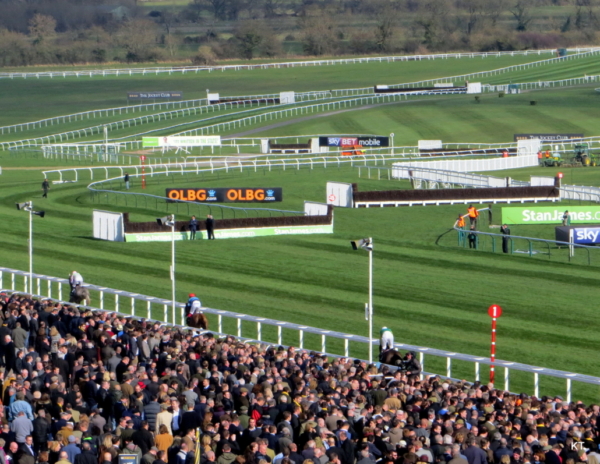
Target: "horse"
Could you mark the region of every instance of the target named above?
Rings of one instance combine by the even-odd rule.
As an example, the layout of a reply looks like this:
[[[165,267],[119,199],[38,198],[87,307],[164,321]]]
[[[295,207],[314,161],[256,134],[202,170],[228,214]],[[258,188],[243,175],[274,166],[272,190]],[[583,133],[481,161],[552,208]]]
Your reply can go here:
[[[187,317],[187,324],[192,327],[196,328],[200,328],[206,330],[208,329],[208,320],[204,314],[200,312],[201,313],[196,313]]]
[[[380,354],[380,363],[396,366],[401,366],[403,358],[401,354],[397,350],[393,349],[388,350],[384,351]]]
[[[84,301],[87,306],[91,305],[91,300],[89,290],[84,287],[78,286],[73,289],[70,295],[69,302],[73,303],[80,304]]]

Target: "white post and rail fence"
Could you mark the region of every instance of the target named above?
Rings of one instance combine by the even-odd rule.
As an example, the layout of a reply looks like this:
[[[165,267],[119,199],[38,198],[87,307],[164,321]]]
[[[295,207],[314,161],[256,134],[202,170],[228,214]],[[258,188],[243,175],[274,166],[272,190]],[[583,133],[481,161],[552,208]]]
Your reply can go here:
[[[285,329],[286,342],[290,340],[290,333],[296,341],[292,344],[301,349],[311,349],[331,356],[342,357],[351,357],[351,343],[353,352],[364,349],[369,342],[368,337],[344,333],[218,309],[203,307],[202,309],[212,320],[217,319],[216,328],[210,332],[224,334],[223,326],[225,322],[228,327],[236,327],[235,333],[231,334],[246,341],[283,345]],[[504,369],[503,384],[496,387],[510,391],[511,372],[517,371],[532,374],[532,395],[540,397],[540,377],[565,380],[565,400],[570,403],[572,396],[572,383],[577,382],[600,386],[600,377],[597,377],[496,359],[492,362],[488,356],[476,356],[449,351],[400,343],[396,343],[394,348],[404,351],[416,351],[425,371],[427,364],[426,359],[436,358],[445,360],[445,372],[435,373],[444,377],[453,378],[452,361],[471,364],[474,372],[471,381],[482,381],[481,365],[494,365],[496,369]],[[89,284],[85,284],[95,305],[86,308],[93,310],[116,312],[126,317],[140,317],[180,326],[183,322],[184,303],[176,303],[176,307],[180,309],[179,314],[172,314],[170,322],[168,309],[173,304],[170,300]],[[69,293],[68,280],[39,274],[33,274],[33,293],[38,296],[64,302]],[[0,290],[7,292],[29,293],[29,272],[0,267]],[[268,337],[262,327],[271,327],[276,335]],[[336,348],[340,340],[344,346],[340,349]],[[257,335],[249,337],[248,330]],[[328,352],[328,347],[332,349],[339,352]],[[320,338],[320,343],[314,340]]]

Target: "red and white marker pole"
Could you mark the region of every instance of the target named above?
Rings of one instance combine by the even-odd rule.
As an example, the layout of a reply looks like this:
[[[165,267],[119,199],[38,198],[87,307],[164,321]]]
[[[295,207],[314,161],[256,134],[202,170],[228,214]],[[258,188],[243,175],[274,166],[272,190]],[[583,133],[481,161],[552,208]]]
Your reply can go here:
[[[143,155],[141,156],[140,157],[141,164],[142,180],[142,189],[144,189],[146,188],[145,169],[145,163],[146,157],[147,156]]]
[[[490,383],[494,384],[495,376],[495,367],[494,365],[496,353],[496,330],[497,320],[502,314],[502,308],[497,305],[491,305],[488,309],[488,314],[492,319],[491,342],[491,355],[490,378]]]

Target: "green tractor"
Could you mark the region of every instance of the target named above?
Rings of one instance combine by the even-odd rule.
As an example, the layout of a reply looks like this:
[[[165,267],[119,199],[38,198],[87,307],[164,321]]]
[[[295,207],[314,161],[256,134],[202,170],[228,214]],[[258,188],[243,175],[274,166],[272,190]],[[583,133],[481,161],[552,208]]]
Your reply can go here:
[[[572,159],[573,164],[580,163],[583,167],[596,166],[596,156],[590,152],[588,144],[579,144],[574,146],[574,155]]]
[[[563,161],[561,157],[559,152],[556,152],[551,155],[546,157],[542,159],[542,166],[549,167],[557,167],[562,165]],[[549,152],[545,152],[548,153],[549,155]]]

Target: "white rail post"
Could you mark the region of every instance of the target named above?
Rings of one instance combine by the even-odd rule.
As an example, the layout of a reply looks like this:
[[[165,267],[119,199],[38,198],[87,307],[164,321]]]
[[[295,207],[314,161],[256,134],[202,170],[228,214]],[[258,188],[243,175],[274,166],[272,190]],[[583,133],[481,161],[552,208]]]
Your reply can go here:
[[[151,319],[151,301],[147,301],[147,313],[146,317],[147,319]]]
[[[450,357],[447,357],[446,375],[449,379],[451,376],[451,367],[452,361]]]
[[[47,296],[50,298],[52,298],[52,282],[49,278],[49,280],[47,280]],[[0,277],[0,289],[1,287],[1,275]]]
[[[133,297],[131,297],[131,314],[132,316],[135,315],[135,298]]]
[[[3,288],[3,271],[0,271],[0,288]]]
[[[480,379],[480,366],[479,362],[476,362],[475,365],[475,381],[479,381]]]
[[[304,348],[304,332],[303,330],[299,330],[299,348],[302,349]]]
[[[163,322],[167,322],[168,307],[167,304],[164,304],[163,307]]]
[[[100,309],[104,309],[104,293],[101,289],[99,296],[99,307]]]
[[[262,341],[262,326],[261,322],[257,322],[257,339],[258,341]]]
[[[241,318],[237,318],[237,336],[240,337],[242,336],[242,322]]]
[[[11,290],[15,290],[15,274],[13,273],[11,273]]]
[[[278,325],[277,336],[277,343],[278,345],[282,345],[282,326],[280,325]]]
[[[36,293],[39,295],[41,295],[41,280],[38,276],[36,279]]]
[[[534,374],[534,396],[539,397],[539,375],[536,371]]]
[[[321,339],[321,349],[322,353],[325,353],[326,351],[326,335],[324,334],[322,334]]]
[[[567,378],[566,383],[566,389],[567,387],[566,394],[566,401],[567,403],[571,403],[572,389],[572,382],[570,378]]]
[[[59,282],[58,285],[58,298],[61,302],[62,300],[62,282]]]
[[[28,286],[29,277],[30,276],[26,275],[24,277],[24,290],[22,290],[26,293],[28,293],[29,285]]]
[[[344,355],[345,357],[349,357],[349,339],[347,338],[345,338],[344,343]]]
[[[421,371],[420,378],[422,381],[424,377],[423,373],[424,367],[424,354],[423,352],[419,352],[419,361],[421,365]]]
[[[115,306],[114,311],[116,312],[120,312],[119,309],[119,295],[117,294],[115,294]]]
[[[506,367],[504,369],[504,387],[505,391],[509,391],[509,379],[510,381],[509,374],[509,369],[510,368]]]
[[[219,314],[217,319],[218,327],[218,331],[219,333],[223,333],[222,324],[222,316],[223,315]]]

